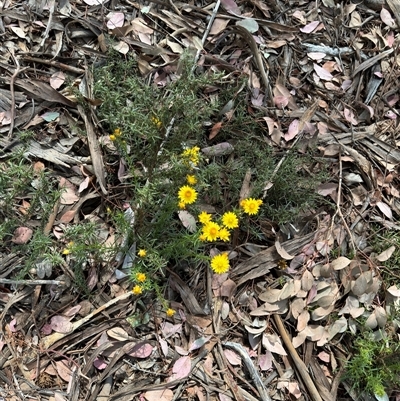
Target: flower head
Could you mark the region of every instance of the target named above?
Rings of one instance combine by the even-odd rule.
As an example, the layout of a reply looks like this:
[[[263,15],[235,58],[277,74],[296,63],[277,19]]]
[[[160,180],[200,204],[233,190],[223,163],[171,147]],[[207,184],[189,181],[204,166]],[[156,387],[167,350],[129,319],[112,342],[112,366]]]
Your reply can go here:
[[[184,202],[186,204],[191,204],[195,202],[197,198],[197,193],[194,188],[186,185],[182,186],[179,190],[178,195],[180,202]]]
[[[113,132],[113,134],[116,138],[117,137],[121,136],[121,130],[120,128],[116,128]]]
[[[263,202],[262,200],[258,199],[249,198],[241,201],[241,203],[240,203],[245,213],[250,215],[254,215],[258,213],[259,209],[259,208]]]
[[[187,175],[186,177],[188,184],[193,185],[195,185],[197,182],[197,178],[193,175]]]
[[[239,225],[239,221],[237,215],[233,212],[227,212],[223,214],[222,219],[222,223],[226,228],[231,229],[237,228]]]
[[[153,123],[158,129],[161,128],[162,124],[161,120],[158,118],[154,116],[152,116],[151,119]]]
[[[109,135],[109,139],[112,141],[115,141],[116,140],[116,136],[114,134],[110,134],[112,135]]]
[[[147,255],[147,251],[144,249],[140,249],[138,252],[138,256],[142,258],[143,258]]]
[[[210,223],[205,224],[203,228],[203,232],[202,233],[204,234],[207,241],[214,241],[218,239],[219,235],[220,228],[221,228],[217,223],[213,222],[208,222]]]
[[[221,274],[226,273],[229,269],[230,266],[229,263],[228,253],[223,253],[213,257],[211,260],[211,267],[213,271],[217,274]]]
[[[227,228],[224,227],[219,230],[219,234],[218,235],[221,240],[225,242],[229,241],[230,237],[230,233]]]
[[[176,312],[174,309],[170,308],[169,307],[166,311],[166,315],[169,317],[172,317]]]
[[[138,285],[135,285],[132,290],[133,294],[136,295],[140,295],[142,292],[142,287]]]
[[[205,242],[207,239],[205,234],[203,233],[199,236],[199,240],[203,242]]]
[[[179,209],[185,209],[186,205],[186,203],[182,201],[181,200],[178,204]]]
[[[196,146],[194,147],[185,149],[182,154],[182,156],[185,160],[190,162],[194,165],[196,166],[199,162],[200,156],[199,158],[199,154],[200,148]]]
[[[140,282],[144,282],[146,279],[146,274],[142,273],[137,273],[136,276],[136,280]]]
[[[198,218],[200,222],[200,223],[205,224],[209,223],[211,221],[212,217],[212,215],[204,211],[203,211],[199,214]]]

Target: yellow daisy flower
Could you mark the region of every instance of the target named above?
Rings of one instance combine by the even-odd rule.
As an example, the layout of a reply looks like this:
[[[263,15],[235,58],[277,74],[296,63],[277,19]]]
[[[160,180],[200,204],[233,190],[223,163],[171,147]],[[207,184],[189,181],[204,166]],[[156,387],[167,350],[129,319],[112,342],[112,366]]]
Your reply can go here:
[[[109,139],[112,141],[115,141],[116,140],[116,136],[114,134],[110,134],[112,135],[109,135]]]
[[[230,237],[230,232],[224,227],[219,230],[219,234],[218,235],[221,240],[225,242],[229,241]]]
[[[219,235],[220,228],[221,228],[217,223],[213,222],[208,222],[210,223],[205,224],[203,228],[203,234],[204,234],[207,241],[214,241],[218,239]]]
[[[211,222],[212,216],[212,215],[204,211],[203,211],[199,214],[198,218],[201,224],[206,224],[210,222]]]
[[[178,207],[181,209],[185,209],[186,204],[184,204],[186,203],[182,201],[178,203]]]
[[[241,206],[242,206],[245,213],[250,215],[254,215],[258,213],[259,212],[259,208],[263,202],[262,200],[258,199],[257,199],[250,198],[246,199],[241,202]]]
[[[117,137],[121,136],[121,130],[120,128],[116,128],[113,133],[114,136]]]
[[[199,154],[200,148],[196,146],[194,147],[185,149],[182,154],[182,157],[187,160],[191,162],[193,165],[197,165],[199,162]]]
[[[222,219],[222,223],[226,228],[231,229],[237,228],[239,225],[239,221],[237,215],[233,212],[227,212],[223,214]]]
[[[194,188],[193,188],[189,186],[182,186],[179,190],[178,195],[180,202],[184,202],[186,204],[191,204],[195,202],[197,198],[197,193]]]
[[[226,273],[229,269],[230,266],[229,263],[228,253],[223,253],[213,257],[211,260],[211,267],[213,271],[217,274],[221,274]]]
[[[140,249],[138,252],[138,256],[142,258],[143,258],[147,255],[147,251],[144,249]]]
[[[142,287],[138,286],[140,285],[135,285],[132,290],[133,294],[136,295],[140,295],[142,292]]]
[[[169,307],[166,311],[166,315],[169,317],[172,317],[176,312],[174,309],[170,308]]]
[[[197,182],[197,178],[193,175],[187,175],[186,179],[187,179],[188,184],[193,185],[195,185]]]
[[[146,274],[142,273],[137,273],[136,276],[136,280],[140,282],[144,282],[146,279]]]

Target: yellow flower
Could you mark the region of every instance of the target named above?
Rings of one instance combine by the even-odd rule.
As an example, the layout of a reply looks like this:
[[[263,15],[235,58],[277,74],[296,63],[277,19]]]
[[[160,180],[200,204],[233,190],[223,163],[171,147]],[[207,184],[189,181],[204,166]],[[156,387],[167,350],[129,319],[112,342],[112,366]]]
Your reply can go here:
[[[140,282],[144,282],[146,279],[146,275],[143,273],[137,273],[136,276],[136,280]]]
[[[161,120],[158,118],[154,116],[152,116],[151,119],[153,123],[158,129],[161,128],[162,124]]]
[[[121,130],[120,128],[116,128],[113,133],[114,136],[117,137],[121,136]]]
[[[134,295],[138,295],[142,293],[142,287],[138,286],[140,285],[135,285],[132,290],[132,291]]]
[[[205,235],[206,240],[209,241],[215,241],[219,236],[220,227],[217,223],[213,222],[208,222],[210,223],[205,224],[203,228],[203,235]]]
[[[184,204],[186,203],[182,201],[178,203],[178,207],[181,209],[185,209],[186,204]]]
[[[71,248],[73,247],[74,243],[73,241],[72,241],[68,243],[66,247],[62,252],[62,254],[67,255],[71,253]]]
[[[199,214],[198,218],[201,224],[206,224],[210,222],[211,222],[212,216],[212,215],[204,211],[203,211]]]
[[[197,193],[194,188],[193,188],[189,186],[183,186],[179,189],[178,196],[180,201],[185,203],[186,204],[191,204],[195,202],[197,198]]]
[[[144,249],[140,249],[138,252],[138,256],[142,258],[143,258],[147,255],[147,251]]]
[[[171,317],[177,312],[173,309],[169,308],[166,310],[166,315],[169,317]]]
[[[219,237],[221,240],[226,242],[229,241],[230,237],[230,232],[224,227],[219,230]]]
[[[228,253],[224,253],[214,256],[211,261],[211,267],[213,271],[217,274],[221,274],[226,273],[229,269],[230,266],[229,263]]]
[[[187,175],[187,178],[186,176],[188,184],[193,185],[195,185],[197,182],[197,178],[193,175]]]
[[[205,242],[206,240],[206,236],[204,233],[200,235],[199,238],[200,241]]]
[[[239,225],[239,223],[237,215],[233,212],[227,212],[223,214],[222,219],[222,223],[226,228],[231,229],[237,228]]]
[[[71,253],[71,251],[67,248],[65,248],[62,252],[63,255],[67,255]]]
[[[243,208],[245,213],[250,215],[254,215],[258,213],[259,209],[259,208],[263,202],[262,200],[258,199],[249,198],[244,200],[241,203],[242,208]]]
[[[193,165],[197,165],[199,161],[199,154],[200,148],[196,146],[194,147],[185,149],[182,154],[182,157],[187,160],[191,162]]]
[[[115,141],[116,140],[116,136],[114,134],[110,134],[112,135],[109,135],[109,139],[112,141]]]

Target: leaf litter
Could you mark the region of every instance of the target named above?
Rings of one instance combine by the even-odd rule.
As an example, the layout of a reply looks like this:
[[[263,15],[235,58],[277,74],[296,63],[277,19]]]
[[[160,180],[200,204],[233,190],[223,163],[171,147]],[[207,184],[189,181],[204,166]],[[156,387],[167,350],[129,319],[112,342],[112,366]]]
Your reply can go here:
[[[75,298],[70,290],[70,268],[67,261],[64,274],[56,279],[63,285],[28,286],[6,281],[24,260],[2,247],[0,251],[2,285],[0,294],[2,331],[0,340],[2,377],[1,396],[13,400],[19,392],[37,395],[40,388],[47,391],[45,399],[64,399],[73,391],[77,399],[94,400],[97,396],[118,399],[170,400],[193,394],[200,400],[211,392],[213,399],[284,399],[289,393],[297,399],[306,399],[301,392],[308,391],[312,399],[326,399],[336,366],[341,363],[333,350],[347,351],[338,343],[346,331],[356,332],[355,320],[362,317],[370,329],[376,332],[385,328],[391,308],[400,298],[398,286],[384,287],[380,275],[380,265],[395,253],[393,245],[378,255],[369,255],[366,217],[390,229],[399,230],[394,217],[399,215],[398,166],[400,159],[398,135],[399,99],[391,89],[398,88],[397,30],[400,23],[400,13],[392,1],[369,18],[371,3],[346,5],[341,11],[341,25],[333,18],[335,2],[323,1],[321,24],[311,2],[290,2],[291,11],[274,20],[281,5],[255,1],[250,4],[223,0],[203,46],[199,37],[206,27],[211,8],[202,4],[160,3],[149,7],[123,0],[108,8],[108,1],[83,0],[85,4],[29,5],[3,3],[0,28],[5,39],[1,47],[0,146],[2,160],[19,147],[18,130],[30,127],[47,133],[51,141],[35,136],[24,150],[24,157],[44,161],[43,169],[54,174],[63,195],[54,205],[54,219],[47,223],[57,239],[64,225],[73,225],[84,216],[94,220],[105,241],[112,241],[112,234],[95,206],[87,210],[84,205],[109,194],[105,184],[105,168],[93,107],[90,113],[77,104],[76,95],[66,87],[69,81],[92,106],[98,101],[91,94],[92,79],[85,66],[105,58],[107,46],[102,38],[111,31],[120,41],[113,47],[122,54],[135,50],[141,71],[160,87],[166,84],[165,62],[178,59],[184,48],[191,46],[203,52],[199,63],[209,69],[234,71],[247,76],[252,95],[250,107],[261,108],[266,104],[274,110],[265,117],[265,138],[276,150],[285,149],[297,140],[305,153],[315,137],[319,151],[331,161],[332,177],[320,187],[320,195],[334,198],[337,214],[316,214],[317,228],[287,241],[276,239],[275,244],[244,258],[219,282],[209,283],[213,311],[194,315],[202,308],[194,302],[190,308],[186,302],[199,296],[198,289],[181,285],[177,289],[184,303],[175,305],[180,314],[169,321],[156,306],[149,310],[127,298],[128,284],[116,278],[116,266],[108,263],[91,273],[93,303]],[[289,364],[288,352],[296,362],[303,350],[313,348],[322,384],[317,393],[298,366]],[[201,150],[209,157],[229,156],[235,148],[219,137],[225,120],[215,121],[208,135],[213,144]],[[238,63],[222,54],[212,54],[214,43],[235,25],[243,40],[226,43],[236,52]],[[32,239],[34,221],[13,232],[12,243],[23,246]],[[329,257],[332,248],[349,249],[353,246],[360,250],[354,257]],[[84,153],[76,152],[79,128],[88,132]],[[179,216],[184,226],[193,227],[194,216],[182,211]],[[52,269],[38,263],[37,276],[42,279],[51,275]],[[29,385],[11,380],[13,364]],[[333,30],[342,41],[333,45],[328,38]],[[32,6],[43,21],[29,19]],[[29,208],[29,196],[19,207],[22,214]],[[291,330],[293,348],[288,347],[286,330]],[[108,295],[97,285],[98,279],[109,289]],[[222,114],[228,121],[232,116],[230,109]],[[336,179],[341,172],[346,188]],[[106,378],[114,382],[113,389],[105,384]],[[378,50],[376,54],[368,50],[371,44]],[[250,175],[243,191],[250,189]],[[67,169],[69,180],[60,174]],[[42,57],[30,58],[29,52]],[[362,78],[368,83],[363,91]],[[262,383],[269,382],[265,393]],[[362,35],[353,36],[362,27]],[[268,69],[268,81],[262,80]],[[243,371],[251,374],[243,380]]]

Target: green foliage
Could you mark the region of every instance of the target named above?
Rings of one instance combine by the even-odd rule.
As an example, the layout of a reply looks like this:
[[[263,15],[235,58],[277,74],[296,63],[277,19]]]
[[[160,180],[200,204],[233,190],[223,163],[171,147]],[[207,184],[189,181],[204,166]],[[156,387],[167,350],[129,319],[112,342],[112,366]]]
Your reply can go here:
[[[351,359],[347,362],[346,369],[345,379],[348,379],[359,392],[365,391],[368,393],[382,396],[386,393],[390,394],[391,390],[400,385],[400,345],[397,339],[393,337],[383,336],[381,340],[376,340],[371,332],[364,332],[355,339],[353,345],[354,353]]]

